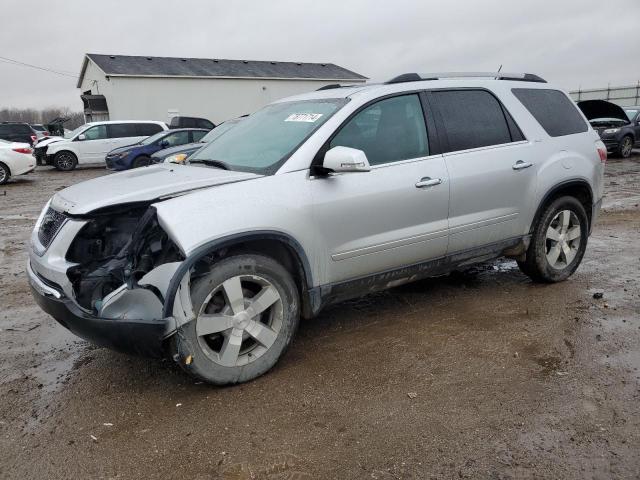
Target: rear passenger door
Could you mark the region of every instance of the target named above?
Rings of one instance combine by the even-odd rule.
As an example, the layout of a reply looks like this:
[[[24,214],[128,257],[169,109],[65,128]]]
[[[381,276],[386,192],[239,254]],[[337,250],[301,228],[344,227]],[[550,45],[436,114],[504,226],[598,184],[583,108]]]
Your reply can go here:
[[[488,245],[526,234],[528,226],[526,218],[529,204],[535,197],[536,179],[536,166],[532,146],[525,138],[507,110],[491,92],[481,89],[432,90],[427,96],[437,111],[437,117],[441,142],[443,146],[445,162],[450,176],[449,237],[449,254]]]
[[[311,178],[314,215],[320,234],[319,242],[325,255],[321,263],[328,283],[335,283],[399,268],[444,256],[447,245],[447,219],[449,195],[449,183],[443,157],[430,141],[431,137],[427,132],[420,94],[412,93],[382,99],[364,107],[342,126],[319,154],[323,158],[323,150],[339,146],[350,147],[364,151],[371,166],[370,172],[347,173]]]

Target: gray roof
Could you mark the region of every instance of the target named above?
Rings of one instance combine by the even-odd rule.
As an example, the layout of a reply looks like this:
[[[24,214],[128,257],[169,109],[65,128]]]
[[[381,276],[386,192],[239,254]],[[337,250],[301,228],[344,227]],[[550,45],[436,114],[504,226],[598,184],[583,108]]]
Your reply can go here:
[[[332,63],[315,63],[214,59],[166,57],[125,56],[119,55],[86,54],[78,84],[80,86],[86,69],[87,59],[92,60],[106,75],[121,76],[200,77],[301,79],[363,82],[368,78]]]

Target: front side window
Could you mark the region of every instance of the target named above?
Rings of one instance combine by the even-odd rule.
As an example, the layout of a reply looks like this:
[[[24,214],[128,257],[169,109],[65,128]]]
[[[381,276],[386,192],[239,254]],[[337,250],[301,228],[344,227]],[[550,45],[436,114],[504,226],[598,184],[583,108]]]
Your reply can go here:
[[[578,111],[577,106],[562,92],[557,90],[547,89],[515,88],[511,91],[534,117],[550,137],[555,137],[584,132],[588,131],[588,126]]]
[[[432,94],[440,114],[448,142],[448,151],[456,151],[510,143],[512,139],[506,117],[498,100],[489,92],[482,90],[452,90],[450,91],[434,91]]]
[[[106,125],[99,125],[91,127],[84,132],[85,140],[98,140],[107,138],[107,129]]]
[[[167,142],[168,146],[175,146],[184,144],[189,143],[189,131],[181,131],[179,132],[172,133],[167,136],[162,140]]]
[[[300,145],[349,100],[345,99],[316,99],[314,100],[293,101],[272,104],[267,106],[239,122],[214,141],[209,143],[197,152],[189,161],[193,164],[198,163],[235,170],[267,174],[273,174]]]
[[[330,142],[330,147],[343,146],[358,149],[364,151],[370,164],[375,165],[427,156],[429,152],[425,121],[420,100],[417,94],[412,94],[383,99],[367,107],[355,115],[338,133]]]

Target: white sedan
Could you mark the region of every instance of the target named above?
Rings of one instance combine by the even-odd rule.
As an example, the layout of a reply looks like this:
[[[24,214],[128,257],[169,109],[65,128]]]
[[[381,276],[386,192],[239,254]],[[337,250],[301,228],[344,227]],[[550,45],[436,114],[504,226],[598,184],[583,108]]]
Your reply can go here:
[[[11,176],[15,176],[25,174],[34,170],[36,166],[35,158],[32,155],[32,150],[29,144],[10,142],[4,140],[0,140],[0,185],[5,184]]]

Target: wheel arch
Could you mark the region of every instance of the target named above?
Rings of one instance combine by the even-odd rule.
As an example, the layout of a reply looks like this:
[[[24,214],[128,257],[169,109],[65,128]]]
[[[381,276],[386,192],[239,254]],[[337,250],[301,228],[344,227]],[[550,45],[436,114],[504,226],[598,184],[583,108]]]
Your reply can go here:
[[[302,313],[304,317],[311,317],[319,309],[319,297],[313,294],[313,276],[310,263],[305,251],[301,244],[290,235],[279,231],[261,230],[229,235],[207,242],[196,249],[183,261],[171,279],[166,293],[163,311],[164,318],[172,316],[175,296],[182,279],[186,273],[200,261],[204,260],[208,256],[222,251],[225,255],[242,252],[263,254],[272,258],[281,263],[293,276],[301,297],[302,305]]]
[[[537,209],[530,226],[530,233],[533,233],[536,225],[547,206],[556,199],[562,196],[571,196],[577,198],[585,209],[589,223],[589,231],[591,231],[593,208],[593,190],[587,181],[583,179],[571,179],[552,186],[542,198],[538,205]]]
[[[0,165],[5,167],[9,172],[9,175],[12,176],[12,171],[10,166],[4,162],[0,161]]]

